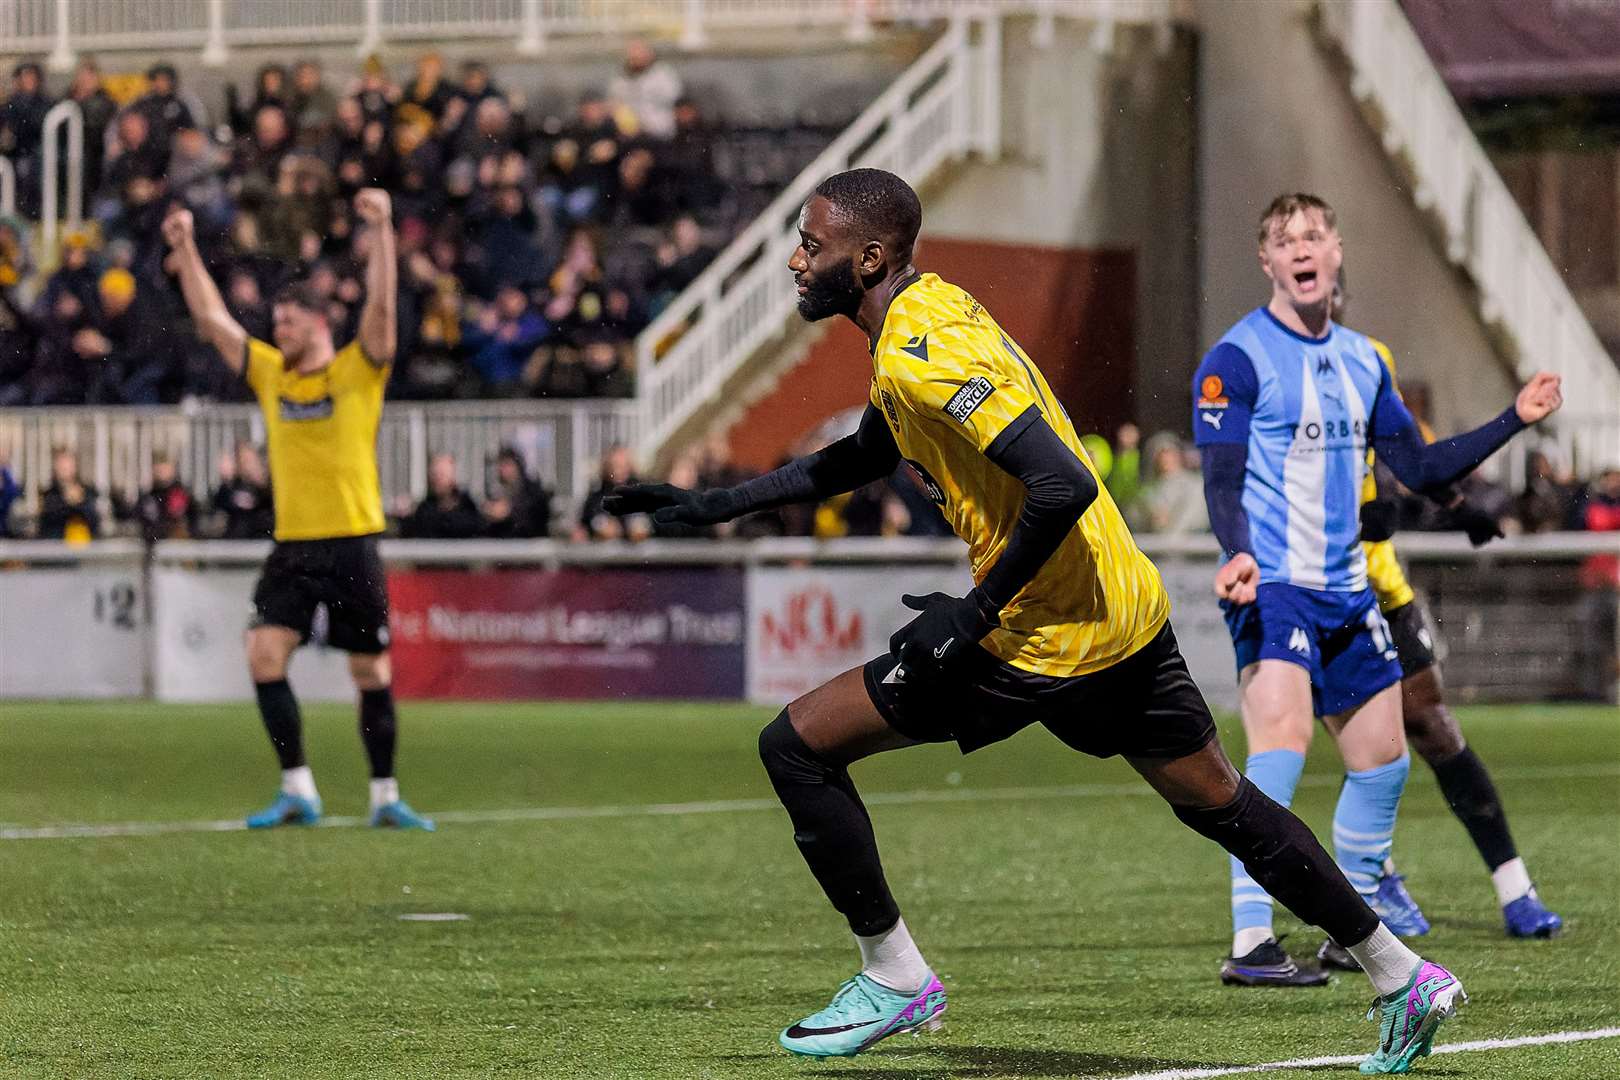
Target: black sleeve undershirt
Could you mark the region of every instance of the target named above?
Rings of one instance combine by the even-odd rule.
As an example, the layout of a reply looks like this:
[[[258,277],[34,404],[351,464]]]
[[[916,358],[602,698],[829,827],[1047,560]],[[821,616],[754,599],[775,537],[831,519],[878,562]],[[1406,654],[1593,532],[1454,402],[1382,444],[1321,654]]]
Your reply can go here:
[[[1239,553],[1253,553],[1248,519],[1241,503],[1247,463],[1248,448],[1246,443],[1216,443],[1203,446],[1201,453],[1205,499],[1212,530],[1228,559]]]
[[[1007,427],[985,452],[992,462],[1024,484],[1026,493],[1019,519],[999,559],[977,588],[982,608],[992,619],[1036,576],[1098,494],[1097,482],[1078,456],[1054,432],[1033,404]]]
[[[790,462],[771,472],[738,485],[731,490],[739,502],[738,514],[767,510],[795,503],[818,501],[854,490],[891,474],[900,461],[900,453],[881,413],[868,403],[855,433],[838,440],[821,450]]]

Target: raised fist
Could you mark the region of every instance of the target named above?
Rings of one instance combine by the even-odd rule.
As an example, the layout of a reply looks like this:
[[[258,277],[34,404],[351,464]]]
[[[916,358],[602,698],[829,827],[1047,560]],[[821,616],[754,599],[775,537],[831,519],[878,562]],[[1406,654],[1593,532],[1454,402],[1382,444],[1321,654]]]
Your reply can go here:
[[[164,240],[172,248],[179,248],[191,240],[194,232],[194,222],[192,213],[183,207],[176,206],[168,212],[162,223],[161,229]]]
[[[391,219],[391,198],[385,190],[378,188],[364,188],[357,193],[354,200],[355,212],[367,225],[387,224]]]

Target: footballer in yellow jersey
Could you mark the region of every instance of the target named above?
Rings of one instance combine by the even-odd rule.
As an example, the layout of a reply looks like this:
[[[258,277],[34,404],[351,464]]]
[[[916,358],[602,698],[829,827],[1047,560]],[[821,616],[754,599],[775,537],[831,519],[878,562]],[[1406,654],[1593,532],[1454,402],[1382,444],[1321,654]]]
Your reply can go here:
[[[300,711],[286,674],[292,653],[312,636],[318,609],[327,613],[327,642],[350,654],[349,668],[359,694],[360,732],[371,765],[371,822],[374,826],[431,830],[434,825],[400,799],[394,769],[397,722],[391,688],[386,577],[377,542],[385,526],[375,448],[385,388],[395,348],[396,256],[389,195],[378,188],[358,193],[354,211],[373,236],[366,271],[366,297],[355,342],[335,348],[324,301],[304,284],[291,284],[276,295],[272,311],[274,344],[249,338],[227,309],[196,248],[191,212],[176,208],[163,220],[163,234],[173,251],[170,261],[198,332],[253,391],[265,420],[275,516],[275,544],[253,593],[254,620],[247,637],[248,663],[261,716],[282,770],[281,786],[270,806],[247,817],[249,828],[314,824],[322,814],[321,801],[304,754]]]
[[[819,501],[891,475],[902,462],[913,469],[969,551],[975,585],[964,597],[941,593],[901,598],[919,615],[892,635],[888,651],[791,703],[759,736],[761,760],[793,824],[794,840],[832,905],[847,918],[863,967],[823,1008],[784,1029],[778,1041],[793,1054],[854,1055],[889,1035],[931,1024],[946,1007],[946,991],[909,934],[881,868],[873,828],[847,769],[857,759],[926,742],[955,741],[965,753],[1039,723],[1070,747],[1098,756],[1122,755],[1169,802],[1182,822],[1231,852],[1270,893],[1364,957],[1398,946],[1306,826],[1235,771],[1219,744],[1208,709],[1178,650],[1160,576],[1132,539],[1038,367],[972,295],[911,264],[921,221],[921,204],[905,180],[879,169],[855,169],[825,179],[800,211],[800,243],[788,264],[798,286],[798,312],[808,321],[844,316],[865,330],[874,362],[870,396],[856,432],[807,457],[735,487],[697,491],[661,484],[627,486],[610,495],[609,512],[652,512],[657,521],[704,525],[795,502]]]

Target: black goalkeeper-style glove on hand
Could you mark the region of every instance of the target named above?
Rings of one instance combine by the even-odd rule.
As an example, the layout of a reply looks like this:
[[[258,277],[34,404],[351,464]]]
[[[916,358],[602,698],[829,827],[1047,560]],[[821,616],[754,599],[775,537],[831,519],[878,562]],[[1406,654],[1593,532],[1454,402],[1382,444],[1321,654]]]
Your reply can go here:
[[[1399,514],[1397,504],[1392,500],[1373,500],[1362,504],[1360,511],[1360,539],[1365,542],[1375,543],[1389,540],[1396,532]]]
[[[1473,503],[1465,499],[1451,510],[1452,522],[1466,533],[1473,547],[1481,547],[1495,539],[1504,537],[1504,533],[1497,518]]]
[[[677,523],[695,526],[709,525],[731,520],[744,510],[733,490],[725,488],[696,491],[664,483],[623,485],[603,498],[603,511],[618,516],[650,512],[655,522],[663,524]]]
[[[902,595],[902,604],[922,613],[892,635],[889,644],[891,654],[899,661],[921,671],[945,672],[998,625],[997,613],[988,611],[989,604],[975,588],[966,596],[958,598],[939,591],[926,596]]]

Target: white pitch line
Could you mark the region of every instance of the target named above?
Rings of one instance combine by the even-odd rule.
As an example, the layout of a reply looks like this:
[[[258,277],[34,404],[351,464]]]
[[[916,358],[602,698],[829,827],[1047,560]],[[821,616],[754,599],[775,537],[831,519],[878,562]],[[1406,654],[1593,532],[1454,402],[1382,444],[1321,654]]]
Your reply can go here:
[[[1287,1070],[1293,1070],[1357,1064],[1364,1055],[1341,1055],[1308,1058],[1241,1066],[1199,1067],[1109,1077],[1105,1080],[1202,1080],[1206,1078]],[[1608,1039],[1620,1037],[1620,1026],[1584,1031],[1566,1031],[1542,1035],[1480,1040],[1439,1045],[1433,1048],[1434,1055],[1475,1052]]]
[[[781,805],[774,797],[675,803],[531,807],[437,812],[432,817],[443,823],[474,824],[651,817],[776,811]],[[914,805],[1056,800],[1096,797],[1141,797],[1155,794],[1144,782],[1132,782],[996,788],[949,788],[863,794],[863,800],[870,805]],[[242,819],[149,822],[74,823],[44,826],[0,826],[0,841],[126,837],[186,833],[233,832],[247,829]],[[1620,762],[1569,766],[1529,766],[1497,770],[1494,775],[1501,781],[1606,778],[1620,775]],[[318,823],[320,828],[352,828],[368,825],[368,818],[359,816],[326,816]],[[1330,773],[1302,776],[1300,787],[1338,787],[1343,779]]]

